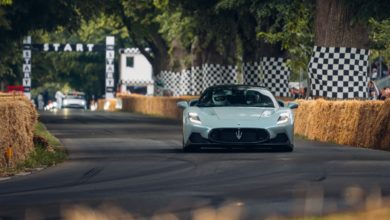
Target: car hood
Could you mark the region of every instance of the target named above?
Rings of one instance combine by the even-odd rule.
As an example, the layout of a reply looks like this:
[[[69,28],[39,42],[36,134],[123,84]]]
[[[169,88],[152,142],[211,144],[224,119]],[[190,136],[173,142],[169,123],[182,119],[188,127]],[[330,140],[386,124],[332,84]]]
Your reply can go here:
[[[276,111],[272,108],[268,108],[250,107],[211,107],[207,108],[200,108],[199,111],[201,115],[207,118],[211,118],[223,120],[234,120],[245,121],[256,120],[260,119],[264,111],[270,111],[272,114]]]

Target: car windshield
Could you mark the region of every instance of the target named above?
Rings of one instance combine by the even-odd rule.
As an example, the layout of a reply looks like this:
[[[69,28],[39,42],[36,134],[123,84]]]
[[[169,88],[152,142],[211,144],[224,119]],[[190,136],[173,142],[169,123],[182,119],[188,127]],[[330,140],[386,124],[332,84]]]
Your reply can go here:
[[[274,108],[276,104],[272,95],[268,90],[262,88],[247,86],[219,86],[215,87],[212,87],[206,90],[201,96],[197,105],[199,107],[223,107],[227,106],[240,107],[267,107]]]

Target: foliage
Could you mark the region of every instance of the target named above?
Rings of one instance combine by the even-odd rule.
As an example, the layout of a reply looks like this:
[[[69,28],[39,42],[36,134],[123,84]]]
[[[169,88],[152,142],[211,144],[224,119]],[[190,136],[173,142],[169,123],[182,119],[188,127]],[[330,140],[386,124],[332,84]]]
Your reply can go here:
[[[11,1],[0,1],[0,79],[10,81],[22,78],[20,42],[25,35],[32,34],[34,39],[43,42],[78,43],[83,42],[104,44],[105,35],[115,35],[119,47],[131,46],[140,48],[142,53],[152,64],[155,73],[178,61],[189,67],[195,56],[194,51],[202,53],[203,57],[221,56],[225,58],[230,58],[231,62],[240,65],[239,61],[251,46],[256,50],[256,43],[265,42],[280,46],[280,50],[288,52],[288,65],[293,71],[293,80],[301,69],[305,70],[310,58],[313,44],[314,16],[316,11],[313,0],[199,0],[195,1],[179,0],[130,0],[86,1],[70,0],[46,1],[42,0],[32,1],[15,0]],[[60,87],[67,85],[73,88],[97,95],[104,94],[104,57],[100,54],[55,53],[39,54],[33,53],[33,87],[51,82]],[[348,8],[356,17],[355,21],[367,21],[371,16],[376,20],[370,21],[373,30],[372,39],[376,47],[389,51],[386,45],[388,23],[381,21],[387,17],[390,6],[386,0],[367,1],[363,0],[344,0]],[[180,47],[181,53],[177,53],[175,46]],[[214,53],[206,54],[214,49]],[[144,49],[150,47],[150,51]]]
[[[49,132],[43,124],[39,122],[35,127],[34,136],[39,138],[35,138],[34,149],[29,155],[27,159],[18,165],[18,169],[35,168],[45,166],[52,166],[59,163],[63,161],[67,158],[67,154],[61,146],[61,142]]]
[[[298,78],[298,74],[303,70],[306,70],[312,52],[313,44],[313,14],[314,6],[312,1],[289,0],[288,3],[285,1],[271,0],[269,1],[257,1],[256,7],[252,9],[256,15],[258,20],[268,20],[267,25],[269,27],[263,27],[258,33],[258,37],[266,40],[271,43],[276,43],[281,42],[282,49],[288,51],[289,55],[287,64],[292,69],[293,75],[293,80]],[[274,17],[270,22],[269,17]]]
[[[83,1],[71,0],[48,1],[42,0],[32,1],[15,0],[11,1],[2,1],[7,4],[0,4],[0,79],[4,79],[4,77],[10,77],[15,79],[21,77],[20,56],[16,56],[16,54],[22,54],[19,46],[22,38],[32,31],[39,30],[54,31],[58,26],[62,26],[68,30],[72,31],[76,30],[80,25],[81,18],[91,18],[101,3],[90,4],[90,0]],[[80,10],[86,11],[81,14]]]
[[[385,60],[390,60],[390,18],[380,21],[378,21],[373,18],[372,17],[369,21],[372,30],[370,34],[370,39],[372,40],[374,49],[373,52],[373,57],[382,56],[383,56]]]
[[[376,0],[372,1],[362,0],[343,0],[346,2],[347,6],[351,11],[351,12],[354,16],[354,21],[356,22],[360,21],[364,24],[367,24],[370,19],[373,18],[377,20],[381,20],[389,18],[390,5],[388,0]]]

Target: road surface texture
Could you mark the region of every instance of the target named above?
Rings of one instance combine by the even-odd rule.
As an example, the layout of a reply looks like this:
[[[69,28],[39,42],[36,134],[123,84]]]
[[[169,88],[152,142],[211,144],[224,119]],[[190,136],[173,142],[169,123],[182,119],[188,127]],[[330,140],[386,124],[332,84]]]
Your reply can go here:
[[[295,138],[295,151],[291,153],[259,151],[227,150],[208,150],[192,153],[182,153],[181,148],[181,129],[178,122],[126,113],[114,113],[79,111],[73,110],[57,112],[42,112],[40,118],[52,133],[59,138],[70,154],[69,160],[59,165],[25,176],[17,176],[7,180],[0,181],[0,219],[85,219],[89,218],[158,219],[211,219],[216,216],[220,219],[263,219],[274,216],[317,215],[342,211],[351,211],[363,208],[368,204],[373,204],[390,195],[390,153],[376,150],[362,149],[304,140]]]

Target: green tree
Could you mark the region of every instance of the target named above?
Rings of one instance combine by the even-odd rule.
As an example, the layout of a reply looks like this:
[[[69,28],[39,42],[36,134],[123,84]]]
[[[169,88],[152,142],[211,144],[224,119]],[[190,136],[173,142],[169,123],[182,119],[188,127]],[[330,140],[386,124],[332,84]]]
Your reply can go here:
[[[58,26],[62,26],[67,30],[74,31],[79,27],[82,19],[88,19],[94,16],[99,7],[100,3],[91,4],[91,0],[82,1],[72,0],[47,1],[43,0],[29,1],[17,0],[1,2],[7,4],[0,4],[0,80],[3,86],[5,81],[13,83],[22,77],[21,70],[21,46],[22,38],[31,32],[37,30],[54,31]],[[83,10],[83,14],[79,13]]]
[[[390,61],[390,18],[381,21],[371,18],[369,21],[370,26],[372,30],[370,33],[370,38],[373,43],[372,49],[373,48],[374,49],[372,52],[372,57],[374,57],[383,56],[385,60]]]

